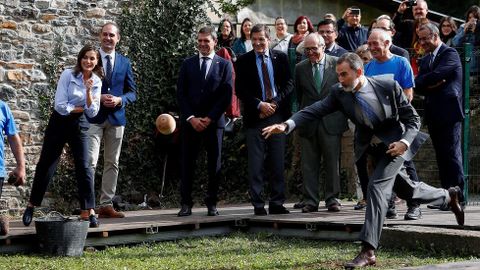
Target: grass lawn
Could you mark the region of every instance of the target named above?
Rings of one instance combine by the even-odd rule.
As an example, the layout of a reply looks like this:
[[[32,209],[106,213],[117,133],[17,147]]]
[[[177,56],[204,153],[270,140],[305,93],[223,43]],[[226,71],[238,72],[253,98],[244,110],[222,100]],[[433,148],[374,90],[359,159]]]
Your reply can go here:
[[[340,242],[329,242],[279,237],[267,234],[252,234],[236,233],[226,237],[219,237],[197,238],[139,245],[128,247],[110,247],[102,251],[90,252],[85,252],[82,258],[49,257],[37,255],[22,255],[0,256],[0,269],[39,269],[43,270],[52,269],[97,269],[104,270],[113,269],[117,270],[138,269],[283,269],[341,269],[344,262],[354,257],[359,249],[359,244]],[[437,253],[427,250],[418,250],[412,251],[383,249],[377,252],[377,267],[370,269],[395,269],[403,267],[443,263],[474,259],[478,258],[446,255]]]

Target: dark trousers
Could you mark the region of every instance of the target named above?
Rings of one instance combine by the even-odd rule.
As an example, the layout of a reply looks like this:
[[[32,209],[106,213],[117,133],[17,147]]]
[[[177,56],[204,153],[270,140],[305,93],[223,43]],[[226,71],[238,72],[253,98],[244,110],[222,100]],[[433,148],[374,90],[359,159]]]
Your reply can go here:
[[[283,120],[278,113],[272,116],[263,120],[254,127],[247,128],[246,133],[248,154],[249,192],[252,204],[256,208],[264,207],[265,203],[262,197],[264,188],[264,179],[265,175],[269,179],[270,187],[270,193],[269,206],[282,206],[285,200],[284,162],[286,134],[279,134],[273,135],[266,140],[262,135],[262,128],[272,124],[281,122]]]
[[[184,205],[193,206],[192,191],[193,182],[196,165],[196,161],[202,145],[204,145],[207,155],[207,164],[208,178],[207,193],[205,199],[205,203],[208,205],[216,205],[218,198],[218,193],[220,178],[222,141],[223,137],[224,129],[217,127],[215,123],[212,122],[210,126],[202,132],[196,132],[189,123],[185,123],[182,125],[181,138],[182,159],[181,170],[181,182],[180,186],[181,200],[181,204]]]
[[[383,148],[375,158],[375,168],[368,184],[367,195],[367,205],[365,217],[365,222],[360,233],[360,240],[367,243],[376,249],[378,245],[388,206],[387,200],[391,197],[392,191],[395,191],[399,197],[408,201],[415,201],[421,203],[430,203],[438,205],[446,206],[450,199],[449,195],[447,190],[430,186],[422,182],[413,182],[407,173],[404,164],[405,160],[401,157],[392,157],[386,154],[387,146],[383,144]]]
[[[58,164],[61,154],[66,143],[69,145],[73,155],[75,166],[75,172],[79,194],[80,208],[83,210],[95,208],[95,200],[93,176],[93,172],[88,162],[87,150],[88,146],[88,137],[87,132],[89,124],[86,119],[83,113],[71,114],[67,116],[63,116],[54,111],[51,116],[45,132],[44,140],[38,164],[37,164],[30,198],[30,202],[35,206],[40,206],[45,193]]]
[[[461,138],[462,130],[461,132],[462,122],[457,122],[449,125],[448,123],[440,125],[432,124],[428,124],[428,129],[432,142],[435,151],[441,184],[443,188],[447,189],[450,187],[459,186],[463,192],[464,186],[464,176],[462,159]]]

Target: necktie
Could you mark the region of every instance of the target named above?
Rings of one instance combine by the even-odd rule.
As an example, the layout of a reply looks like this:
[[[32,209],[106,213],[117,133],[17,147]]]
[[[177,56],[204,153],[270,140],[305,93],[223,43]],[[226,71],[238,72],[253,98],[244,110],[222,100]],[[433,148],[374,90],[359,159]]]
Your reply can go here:
[[[372,127],[373,127],[379,123],[380,123],[380,119],[379,118],[372,107],[371,108],[370,104],[362,97],[358,91],[354,93],[354,98],[359,107],[370,123],[366,123],[372,125]]]
[[[432,52],[430,55],[429,66],[430,70],[431,69],[434,61],[434,55]]]
[[[106,55],[106,78],[109,85],[111,85],[112,68],[111,57],[110,55]]]
[[[267,60],[265,55],[259,55],[259,56],[262,61],[262,72],[263,82],[265,93],[265,100],[267,101],[271,101],[273,97],[273,92],[271,87],[271,83],[267,66],[266,61]]]
[[[322,74],[320,70],[321,65],[319,64],[321,63],[315,63],[314,66],[315,70],[314,73],[314,77],[316,89],[319,94],[321,90],[322,78]]]
[[[209,58],[204,56],[203,58],[202,56],[202,60],[201,69],[202,79],[204,80],[206,79],[207,67],[207,62]]]

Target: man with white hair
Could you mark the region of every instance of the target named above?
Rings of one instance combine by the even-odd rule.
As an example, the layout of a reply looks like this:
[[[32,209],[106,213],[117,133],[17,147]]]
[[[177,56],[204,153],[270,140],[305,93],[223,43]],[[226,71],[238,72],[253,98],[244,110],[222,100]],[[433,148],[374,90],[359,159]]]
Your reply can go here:
[[[416,19],[427,18],[428,10],[428,6],[426,0],[416,0],[418,1],[404,0],[399,6],[397,10],[392,17],[394,24],[395,22],[397,32],[400,32],[401,37],[399,46],[403,48],[410,48],[411,46],[413,36],[412,35],[415,31],[414,24],[414,20],[408,19],[404,19],[404,14],[407,9],[412,8],[413,18]],[[414,5],[410,7],[410,3],[417,3]]]
[[[309,125],[298,130],[301,152],[301,158],[303,181],[303,205],[302,212],[317,212],[320,200],[320,190],[322,190],[328,211],[335,212],[340,211],[341,205],[338,199],[340,190],[339,161],[342,135],[348,128],[347,121],[342,112],[335,112],[321,119],[314,121]],[[304,52],[308,58],[297,64],[295,70],[295,82],[297,94],[301,109],[325,98],[328,94],[332,85],[338,83],[335,69],[337,57],[325,54],[325,41],[319,33],[311,33],[304,39]],[[321,181],[322,167],[325,171],[325,178]]]
[[[375,25],[372,29],[382,29],[388,32],[392,38],[392,42],[390,48],[390,52],[391,52],[396,55],[402,56],[409,60],[410,58],[408,51],[402,48],[395,45],[397,41],[395,40],[397,36],[396,34],[395,25],[392,19],[387,15],[380,15],[376,20]]]
[[[377,28],[373,29],[368,39],[368,46],[373,58],[365,67],[365,76],[387,75],[391,76],[400,86],[403,90],[405,95],[410,102],[413,98],[414,76],[413,71],[407,59],[403,57],[393,54],[390,50],[392,43],[392,37],[389,32],[382,29]],[[408,210],[404,217],[407,220],[415,220],[422,217],[418,202],[412,201],[407,201]],[[406,161],[405,165],[407,173],[414,182],[418,182],[419,181],[413,161]],[[387,212],[387,218],[396,218],[395,204],[392,197],[389,202],[389,208]],[[360,175],[360,182],[365,196],[366,193],[368,179],[363,179]],[[361,166],[365,166],[365,159],[359,159],[356,164],[359,171]]]

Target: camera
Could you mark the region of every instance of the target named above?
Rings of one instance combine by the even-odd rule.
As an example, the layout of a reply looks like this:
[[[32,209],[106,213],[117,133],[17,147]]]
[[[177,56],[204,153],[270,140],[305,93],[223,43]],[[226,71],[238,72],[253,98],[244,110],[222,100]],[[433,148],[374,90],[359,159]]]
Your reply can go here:
[[[406,2],[407,7],[412,7],[417,5],[417,0],[408,0],[408,2]]]
[[[350,8],[350,15],[360,15],[360,9],[356,8],[352,8],[351,10]]]

